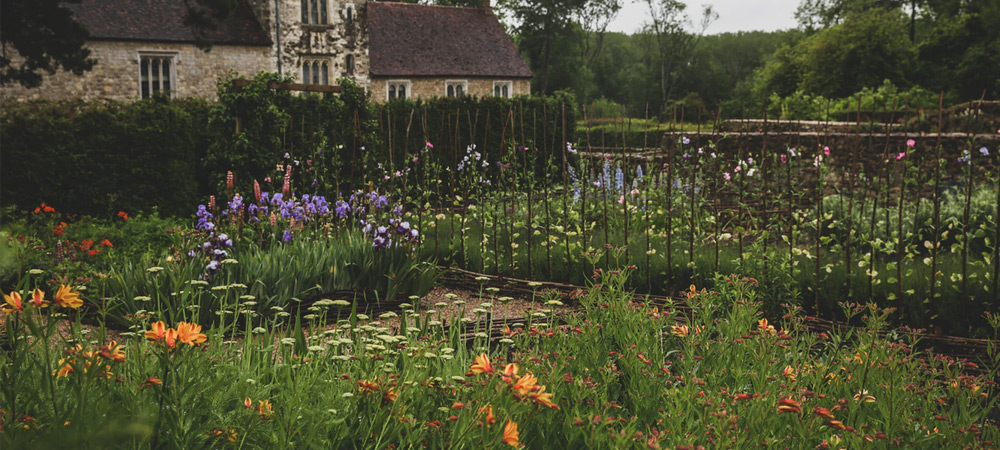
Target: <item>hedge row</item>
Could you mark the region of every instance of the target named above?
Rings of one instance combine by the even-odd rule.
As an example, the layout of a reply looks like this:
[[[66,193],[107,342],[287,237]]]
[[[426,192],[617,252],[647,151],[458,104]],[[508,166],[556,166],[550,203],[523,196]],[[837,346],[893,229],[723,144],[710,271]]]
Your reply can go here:
[[[204,190],[199,162],[213,138],[211,131],[205,126],[211,105],[206,101],[188,99],[171,101],[145,100],[127,103],[106,101],[87,103],[79,101],[44,102],[40,101],[9,105],[0,116],[0,140],[3,144],[0,162],[2,169],[2,205],[29,208],[44,202],[62,211],[101,215],[119,211],[148,211],[155,205],[166,215],[186,213]]]
[[[565,139],[572,142],[576,125],[572,95],[562,94],[550,97],[433,99],[422,101],[395,101],[381,105],[373,104],[364,90],[346,79],[338,80],[343,90],[339,95],[303,95],[267,88],[270,81],[284,81],[277,74],[261,73],[248,85],[236,90],[232,78],[219,81],[219,101],[154,99],[131,102],[36,101],[14,105],[0,113],[0,139],[2,143],[2,204],[27,209],[44,202],[66,212],[104,215],[121,210],[136,212],[158,207],[161,214],[186,216],[209,195],[221,193],[227,171],[235,172],[238,192],[249,192],[254,179],[261,182],[265,190],[279,190],[281,175],[276,164],[301,164],[293,177],[293,190],[331,195],[360,187],[363,182],[381,179],[379,164],[400,163],[430,140],[438,147],[438,164],[453,167],[472,143],[494,160],[515,145],[534,146],[560,160]]]

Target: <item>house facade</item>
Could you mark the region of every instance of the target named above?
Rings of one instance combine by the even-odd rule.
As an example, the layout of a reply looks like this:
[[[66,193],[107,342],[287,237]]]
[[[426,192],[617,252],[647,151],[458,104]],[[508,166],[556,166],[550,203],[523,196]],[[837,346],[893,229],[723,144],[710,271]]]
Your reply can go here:
[[[65,71],[45,76],[41,88],[27,89],[17,84],[0,87],[0,100],[16,100],[76,98],[126,100],[156,96],[215,98],[218,79],[232,73],[248,77],[262,71],[278,72],[305,84],[331,85],[344,76],[371,90],[373,101],[384,101],[393,98],[476,95],[510,96],[530,93],[530,72],[487,4],[477,8],[448,7],[354,0],[242,0],[230,16],[207,35],[214,43],[209,53],[197,48],[194,33],[183,24],[184,0],[86,0],[68,6],[91,33],[87,45],[96,64],[81,77]]]
[[[370,85],[373,101],[385,101],[397,98],[460,97],[464,95],[509,97],[530,94],[530,81],[532,74],[515,48],[513,43],[487,3],[479,7],[448,7],[392,2],[369,2],[367,10],[371,50]]]

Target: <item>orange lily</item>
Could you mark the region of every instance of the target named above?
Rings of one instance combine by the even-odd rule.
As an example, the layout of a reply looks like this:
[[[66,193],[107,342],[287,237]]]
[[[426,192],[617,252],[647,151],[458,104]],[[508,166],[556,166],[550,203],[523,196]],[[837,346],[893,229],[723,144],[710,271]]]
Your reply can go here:
[[[483,419],[487,426],[493,425],[497,421],[493,413],[493,409],[492,405],[488,405],[485,407],[486,413],[486,417]],[[477,411],[481,412],[484,410],[481,408]]]
[[[177,334],[178,340],[192,346],[198,345],[206,341],[207,339],[206,335],[202,334],[201,331],[202,327],[196,324],[184,322],[179,322],[177,326]]]
[[[68,362],[64,359],[59,359],[60,368],[56,372],[57,378],[65,377],[72,373],[76,372],[75,371],[72,365],[71,366],[72,361]]]
[[[531,372],[527,372],[524,376],[520,377],[517,381],[511,388],[522,396],[530,394],[537,383],[538,379],[533,376]]]
[[[262,418],[267,419],[273,412],[272,407],[272,403],[268,400],[260,400],[257,408],[257,412],[261,415]]]
[[[769,334],[776,334],[776,330],[773,325],[769,325],[767,319],[763,318],[758,321],[758,326],[760,330]]]
[[[683,338],[689,334],[689,327],[686,325],[673,325],[671,328],[671,333],[676,336]]]
[[[508,383],[512,382],[513,378],[517,376],[519,368],[515,363],[511,363],[506,365],[502,373],[504,381]]]
[[[475,358],[475,362],[471,365],[470,370],[473,374],[492,373],[496,370],[492,366],[490,361],[488,357],[484,352]]]
[[[166,336],[166,327],[164,321],[158,321],[151,324],[151,329],[145,332],[145,337],[149,340],[154,342],[158,341],[162,339]]]
[[[783,376],[790,379],[792,382],[796,381],[795,369],[790,366],[786,366],[786,367],[783,372]]]
[[[6,315],[10,315],[24,309],[21,294],[15,291],[9,294],[4,294],[4,299],[7,304],[3,309]]]
[[[392,403],[396,401],[398,397],[398,391],[397,391],[393,388],[388,388],[385,393],[384,396],[384,400],[389,403]]]
[[[825,425],[832,428],[836,428],[841,430],[845,430],[847,428],[846,427],[841,421],[837,420],[826,420]]]
[[[822,407],[815,407],[813,412],[818,416],[823,418],[830,419],[834,419],[834,416],[830,410],[826,408]]]
[[[552,401],[553,394],[544,392],[546,386],[540,386],[537,392],[531,396],[536,402],[551,409],[558,410],[561,408],[558,405]]]
[[[517,429],[517,424],[508,419],[505,425],[502,440],[503,443],[510,445],[516,448],[520,447],[522,445],[519,441],[519,433]]]
[[[125,354],[124,352],[116,341],[112,341],[107,345],[101,346],[99,355],[103,358],[115,361],[116,362],[125,362]]]
[[[37,288],[32,291],[32,297],[29,303],[33,306],[37,308],[43,308],[47,307],[49,302],[44,298],[46,293]]]
[[[171,349],[175,347],[177,339],[177,331],[172,328],[168,328],[164,336],[164,340],[167,346]]]
[[[801,404],[797,401],[788,398],[784,398],[779,400],[777,409],[779,414],[782,413],[801,413]]]
[[[56,303],[62,307],[76,309],[83,305],[83,301],[79,297],[79,292],[72,292],[70,285],[64,284],[60,286],[55,297]]]

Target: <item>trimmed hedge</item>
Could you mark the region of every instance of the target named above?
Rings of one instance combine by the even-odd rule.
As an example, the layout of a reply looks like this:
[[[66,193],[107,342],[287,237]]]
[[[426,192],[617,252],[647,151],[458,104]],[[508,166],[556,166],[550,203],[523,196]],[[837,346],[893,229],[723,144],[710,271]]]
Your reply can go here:
[[[343,91],[338,95],[302,95],[266,87],[270,81],[289,81],[271,73],[261,73],[247,86],[235,90],[232,76],[219,81],[219,101],[161,98],[129,102],[37,101],[11,105],[0,114],[2,205],[29,209],[44,202],[63,212],[113,216],[119,210],[135,213],[157,209],[163,216],[187,216],[211,194],[223,193],[227,170],[236,175],[236,192],[249,193],[254,180],[260,181],[264,190],[280,190],[281,173],[276,164],[295,165],[292,191],[332,195],[358,188],[364,182],[382,179],[382,167],[395,167],[430,141],[438,147],[436,163],[452,168],[472,143],[493,162],[516,145],[536,148],[560,164],[565,141],[573,142],[576,126],[573,94],[561,93],[551,97],[473,98],[395,101],[380,105],[372,103],[364,89],[346,79],[337,80]],[[543,175],[547,167],[540,162],[536,170]]]
[[[199,163],[213,135],[205,125],[210,105],[207,101],[189,99],[169,101],[158,99],[126,103],[109,101],[87,103],[82,101],[30,102],[7,106],[0,117],[0,139],[4,145],[0,160],[2,168],[2,201],[5,206],[16,205],[22,208],[29,208],[45,202],[60,211],[98,215],[112,215],[119,210],[134,212],[151,210],[155,205],[165,215],[186,214],[204,190]]]

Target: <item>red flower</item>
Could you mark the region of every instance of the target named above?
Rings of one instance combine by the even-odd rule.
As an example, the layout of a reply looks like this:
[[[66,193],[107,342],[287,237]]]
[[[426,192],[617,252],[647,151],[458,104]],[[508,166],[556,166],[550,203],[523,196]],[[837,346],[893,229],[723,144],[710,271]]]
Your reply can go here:
[[[128,221],[129,217],[128,218],[128,214],[123,211],[120,211],[117,213],[117,217],[119,217],[123,219],[124,221]]]
[[[99,246],[106,247],[113,247],[113,244],[107,239],[103,239],[99,244]]]

